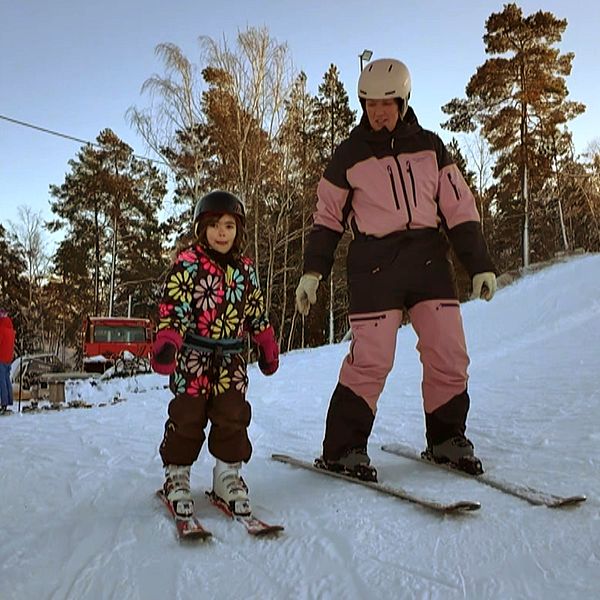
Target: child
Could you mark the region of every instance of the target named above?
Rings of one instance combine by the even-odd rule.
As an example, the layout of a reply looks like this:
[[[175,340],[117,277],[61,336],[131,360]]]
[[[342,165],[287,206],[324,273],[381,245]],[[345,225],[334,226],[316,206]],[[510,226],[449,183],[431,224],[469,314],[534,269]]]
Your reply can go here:
[[[177,515],[189,518],[193,513],[193,500],[190,490],[190,466],[197,458],[206,437],[205,430],[209,421],[208,448],[217,461],[213,471],[213,493],[222,500],[237,514],[251,514],[247,487],[239,472],[242,462],[249,462],[252,450],[247,431],[251,416],[251,408],[245,397],[248,383],[244,354],[245,334],[249,333],[259,348],[259,367],[266,376],[276,372],[279,362],[279,350],[272,327],[265,314],[264,301],[251,260],[241,254],[245,239],[245,213],[243,204],[236,196],[224,191],[213,191],[200,199],[195,207],[193,227],[194,244],[179,253],[168,275],[159,309],[160,319],[153,349],[152,366],[156,372],[170,375],[170,388],[175,396],[169,405],[164,435],[160,448],[166,476],[164,491]]]

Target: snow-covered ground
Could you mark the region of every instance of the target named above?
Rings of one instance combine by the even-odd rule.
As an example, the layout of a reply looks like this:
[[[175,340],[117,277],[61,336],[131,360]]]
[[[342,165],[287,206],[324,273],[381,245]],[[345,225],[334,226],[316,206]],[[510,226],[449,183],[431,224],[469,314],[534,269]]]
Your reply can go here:
[[[284,523],[286,530],[279,539],[254,539],[208,504],[202,492],[210,486],[212,461],[205,448],[191,473],[198,515],[215,536],[209,543],[181,544],[172,523],[154,494],[163,476],[158,452],[169,397],[164,378],[153,374],[94,386],[79,381],[67,394],[94,404],[91,408],[0,417],[0,599],[42,600],[327,599],[538,599],[599,598],[600,588],[600,255],[581,257],[533,274],[498,292],[491,304],[480,301],[464,304],[463,314],[471,358],[470,387],[472,402],[468,432],[489,473],[560,493],[586,493],[589,501],[576,508],[557,510],[535,507],[480,484],[381,452],[381,443],[404,440],[421,448],[424,439],[420,391],[420,367],[410,326],[399,330],[396,364],[380,402],[369,451],[383,481],[432,498],[480,500],[483,509],[470,515],[444,517],[371,490],[271,461],[271,452],[285,452],[309,459],[319,454],[327,405],[348,343],[283,355],[279,373],[266,379],[251,365],[249,399],[253,406],[252,438],[255,453],[244,471],[256,512],[267,520]],[[127,401],[100,407],[117,396]]]

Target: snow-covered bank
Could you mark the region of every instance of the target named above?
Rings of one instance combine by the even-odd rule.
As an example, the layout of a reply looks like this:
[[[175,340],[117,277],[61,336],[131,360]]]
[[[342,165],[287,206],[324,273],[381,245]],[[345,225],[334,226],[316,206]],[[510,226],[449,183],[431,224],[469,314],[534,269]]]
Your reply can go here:
[[[270,453],[282,451],[309,459],[319,453],[326,409],[347,344],[285,354],[278,374],[267,379],[251,366],[249,398],[253,406],[251,433],[255,453],[244,471],[256,512],[268,520],[285,523],[286,531],[278,540],[255,540],[209,505],[202,493],[210,484],[212,461],[205,448],[191,473],[198,515],[215,536],[207,545],[181,545],[173,526],[153,492],[163,481],[158,449],[169,397],[164,378],[152,374],[93,386],[80,382],[68,391],[71,399],[84,398],[93,408],[0,417],[0,599],[5,600],[163,600],[256,598],[261,599],[499,599],[596,597],[600,575],[600,256],[585,256],[533,274],[498,292],[492,303],[470,302],[462,307],[471,358],[469,435],[489,472],[560,493],[587,493],[588,501],[579,508],[559,511],[535,507],[473,482],[402,460],[379,451],[380,444],[401,439],[420,447],[423,443],[423,419],[420,398],[420,366],[411,327],[400,329],[395,367],[382,396],[369,450],[382,480],[437,499],[479,499],[483,509],[465,517],[440,517],[387,496],[270,461]],[[126,401],[102,407],[117,395]]]

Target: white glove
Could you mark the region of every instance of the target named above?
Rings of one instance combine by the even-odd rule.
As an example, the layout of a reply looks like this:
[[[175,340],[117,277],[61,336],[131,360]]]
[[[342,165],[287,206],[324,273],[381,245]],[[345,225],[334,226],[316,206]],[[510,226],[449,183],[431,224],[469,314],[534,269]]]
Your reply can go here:
[[[299,313],[304,316],[308,315],[310,308],[316,301],[316,294],[319,283],[322,277],[320,274],[312,273],[305,273],[300,279],[299,283],[296,289],[296,307]]]
[[[495,274],[492,272],[482,272],[484,273],[479,273],[473,276],[472,283],[472,292],[471,299],[475,299],[482,298],[489,302],[493,297],[497,288],[497,283]]]

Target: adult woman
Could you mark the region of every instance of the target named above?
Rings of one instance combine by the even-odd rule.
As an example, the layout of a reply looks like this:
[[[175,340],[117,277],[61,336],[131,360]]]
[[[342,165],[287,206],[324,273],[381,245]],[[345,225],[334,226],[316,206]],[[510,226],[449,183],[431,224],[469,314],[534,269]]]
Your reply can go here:
[[[448,239],[472,278],[474,296],[491,300],[497,286],[494,268],[483,239],[475,199],[437,134],[422,129],[408,103],[412,84],[407,66],[395,59],[380,59],[367,64],[358,82],[358,93],[364,113],[360,123],[337,149],[317,187],[318,202],[304,257],[304,272],[296,292],[298,311],[308,315],[321,279],[329,276],[335,249],[346,226],[353,234],[347,257],[352,342],[328,410],[322,457],[317,465],[368,479],[377,478],[366,451],[373,424],[378,399],[393,364],[397,331],[405,308],[419,339],[417,347],[423,366],[422,390],[425,414],[427,451],[434,460],[447,462],[474,474],[483,470],[465,433],[470,400],[467,391],[467,367],[469,363],[452,269],[447,257]]]

